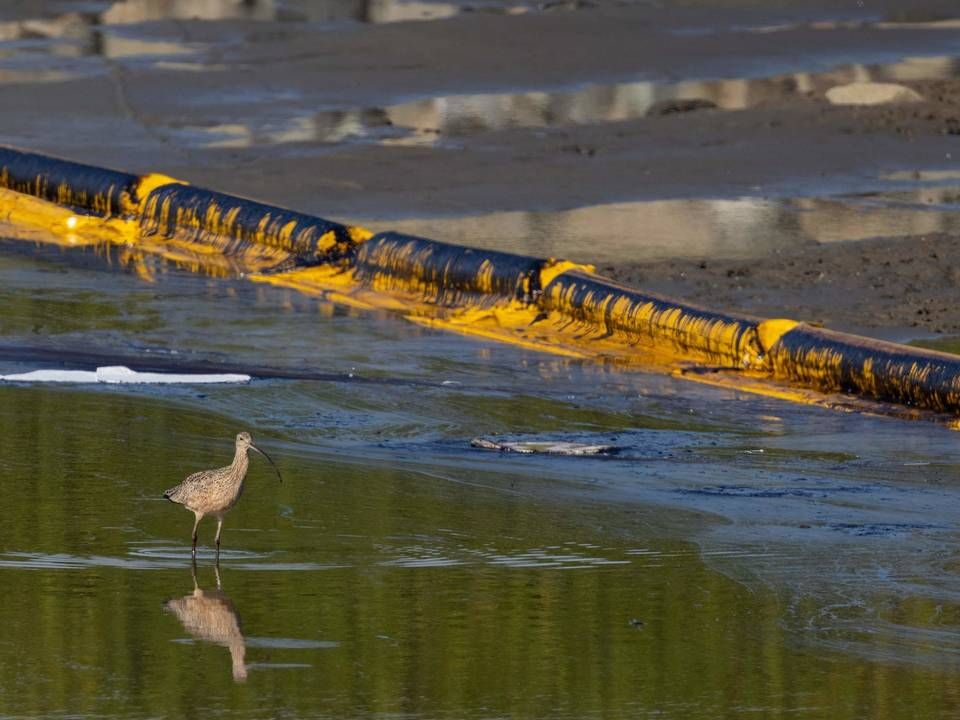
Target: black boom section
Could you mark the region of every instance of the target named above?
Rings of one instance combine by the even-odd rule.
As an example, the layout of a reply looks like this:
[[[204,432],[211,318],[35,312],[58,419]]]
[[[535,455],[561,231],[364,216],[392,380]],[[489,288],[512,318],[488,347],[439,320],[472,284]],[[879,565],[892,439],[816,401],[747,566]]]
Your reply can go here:
[[[654,343],[668,343],[681,351],[703,353],[713,361],[738,367],[745,367],[756,363],[762,353],[757,339],[757,320],[750,317],[721,313],[638,290],[587,272],[571,271],[559,275],[545,287],[540,304],[545,310],[558,312],[610,334],[619,334],[631,341]]]
[[[453,300],[457,295],[470,294],[486,296],[493,300],[504,299],[531,302],[539,293],[539,274],[546,261],[537,258],[509,253],[471,248],[394,232],[386,232],[374,236],[356,247],[355,270],[359,280],[382,287],[420,292],[428,297],[446,301]]]
[[[116,216],[123,212],[125,199],[133,198],[139,180],[138,176],[0,146],[0,187],[12,190],[63,205],[91,211],[105,217]]]
[[[801,323],[781,336],[769,350],[768,359],[776,376],[829,392],[849,392],[891,402],[943,412],[957,413],[960,409],[960,357],[954,355],[836,332]]]
[[[193,241],[229,246],[235,243],[252,243],[264,245],[290,252],[307,264],[335,261],[349,255],[353,245],[349,230],[343,225],[317,217],[198,187],[181,184],[166,184],[152,190],[142,205],[140,224],[145,232],[170,237],[180,234]]]

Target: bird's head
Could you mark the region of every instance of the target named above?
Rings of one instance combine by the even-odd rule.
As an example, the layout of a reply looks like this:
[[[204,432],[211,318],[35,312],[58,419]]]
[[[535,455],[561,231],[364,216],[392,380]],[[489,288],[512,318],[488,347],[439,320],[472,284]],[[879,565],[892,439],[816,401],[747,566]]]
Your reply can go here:
[[[264,452],[254,445],[251,437],[249,433],[244,431],[239,433],[236,437],[236,443],[237,449],[245,451],[251,449],[258,453],[268,460],[275,471],[281,483],[282,483],[282,478],[278,469],[270,457]]]

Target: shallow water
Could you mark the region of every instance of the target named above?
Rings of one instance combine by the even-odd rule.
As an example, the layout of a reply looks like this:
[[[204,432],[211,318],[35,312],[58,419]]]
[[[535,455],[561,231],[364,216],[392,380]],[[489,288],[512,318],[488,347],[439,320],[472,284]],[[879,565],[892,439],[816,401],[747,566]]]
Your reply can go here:
[[[899,58],[896,62],[844,64],[817,72],[803,71],[765,77],[742,77],[668,82],[640,77],[634,81],[605,84],[588,84],[570,89],[540,89],[517,92],[433,96],[381,107],[347,108],[307,112],[298,116],[248,123],[232,122],[175,128],[170,135],[182,144],[204,148],[268,147],[290,143],[370,143],[388,145],[439,146],[458,148],[465,138],[513,128],[540,128],[623,122],[651,116],[691,111],[690,102],[700,103],[702,109],[734,111],[774,104],[785,99],[824,91],[834,86],[854,82],[889,82],[956,78],[960,62],[953,56]],[[590,156],[597,150],[572,144],[565,151]]]
[[[960,231],[960,196],[955,175],[948,171],[916,172],[876,178],[870,191],[813,197],[789,197],[765,196],[765,188],[754,187],[755,195],[736,198],[683,198],[602,204],[551,212],[500,212],[455,217],[378,219],[369,223],[427,237],[438,237],[462,244],[591,263],[617,263],[682,258],[756,258],[818,244],[864,240],[878,237]]]
[[[351,312],[281,292],[166,270],[149,284],[103,257],[73,252],[0,255],[0,282],[8,294],[2,343],[25,351],[2,370],[36,368],[29,349],[85,349],[104,357],[148,349],[164,358],[340,372],[334,380],[261,379],[243,386],[184,388],[0,385],[0,455],[6,514],[0,533],[0,580],[10,589],[0,602],[0,716],[152,717],[156,715],[425,717],[711,717],[723,716],[942,717],[957,710],[960,597],[955,520],[960,498],[960,457],[953,434],[936,426],[827,412],[653,375],[623,372],[434,332],[389,317]],[[283,485],[254,458],[245,495],[227,519],[218,581],[211,555],[212,520],[203,525],[195,589],[189,554],[190,515],[159,496],[189,472],[228,461],[233,433],[247,428],[283,469]],[[613,442],[625,450],[613,459],[504,455],[469,447],[473,436],[494,434],[515,438]]]
[[[296,64],[313,56],[296,45],[308,37],[311,45],[323,45],[326,35],[350,35],[363,25],[416,21],[466,21],[492,15],[588,13],[594,5],[614,7],[631,3],[517,2],[500,0],[442,3],[399,0],[306,0],[302,2],[207,0],[202,3],[164,0],[34,3],[0,10],[0,84],[58,84],[108,78],[125,121],[140,126],[127,152],[134,153],[147,141],[157,141],[181,154],[210,149],[269,148],[271,152],[324,153],[343,143],[457,149],[470,139],[504,130],[553,128],[620,123],[684,110],[683,100],[726,111],[773,106],[787,99],[821,94],[831,86],[853,82],[896,82],[956,78],[960,66],[953,31],[957,20],[930,12],[911,19],[876,9],[775,8],[731,15],[760,24],[728,24],[723,13],[676,7],[642,22],[638,30],[700,42],[710,34],[730,35],[735,45],[781,34],[804,34],[815,48],[791,56],[763,43],[756,57],[738,55],[699,58],[676,53],[672,62],[645,62],[611,73],[561,75],[521,73],[458,81],[375,83],[367,77],[370,67],[361,66],[362,76],[338,91],[339,77],[318,83],[313,76],[322,66],[255,79],[254,70],[279,61],[269,48],[285,40],[296,49],[284,64]],[[892,41],[848,48],[851,31],[887,33]],[[103,128],[103,117],[88,123],[79,114],[74,122],[93,137]],[[570,151],[591,154],[596,148],[570,146]],[[344,60],[332,60],[334,67],[347,66]]]

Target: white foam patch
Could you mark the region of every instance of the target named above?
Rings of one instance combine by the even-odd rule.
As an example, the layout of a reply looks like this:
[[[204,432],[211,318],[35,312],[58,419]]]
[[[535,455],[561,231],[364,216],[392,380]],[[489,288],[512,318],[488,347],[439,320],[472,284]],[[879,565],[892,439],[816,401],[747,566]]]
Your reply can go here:
[[[61,382],[84,383],[93,383],[97,382],[97,373],[89,371],[45,370],[39,370],[31,372],[6,375],[0,376],[0,380],[15,382]]]
[[[93,371],[59,370],[40,370],[24,373],[0,375],[0,381],[17,382],[97,383],[116,384],[185,384],[230,383],[246,383],[252,379],[248,374],[188,374],[166,373],[136,372],[125,366],[105,366]]]

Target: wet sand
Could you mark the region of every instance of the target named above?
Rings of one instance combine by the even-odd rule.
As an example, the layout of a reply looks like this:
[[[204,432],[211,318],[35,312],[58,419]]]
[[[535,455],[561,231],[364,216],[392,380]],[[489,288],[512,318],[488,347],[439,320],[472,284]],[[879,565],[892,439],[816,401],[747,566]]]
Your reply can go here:
[[[70,3],[36,3],[20,11],[44,16],[47,39],[0,67],[0,100],[8,110],[0,127],[2,142],[138,171],[158,170],[187,180],[333,217],[348,219],[526,210],[549,211],[622,200],[753,195],[806,195],[848,190],[888,171],[949,165],[960,127],[957,109],[956,30],[927,21],[951,16],[942,2],[911,3],[912,22],[903,22],[895,3],[835,6],[795,3],[763,10],[732,2],[708,9],[599,2],[534,6],[492,4],[488,11],[453,4],[454,17],[421,22],[302,21],[232,17],[225,2],[222,20],[157,19],[150,2],[119,4],[142,12],[63,13]],[[875,76],[896,80],[918,90],[927,102],[903,107],[847,108],[829,106],[823,94],[834,85]],[[673,96],[704,97],[723,109],[662,114],[657,102]],[[23,30],[11,19],[12,34],[36,39],[36,18]],[[116,24],[118,17],[146,22]]]
[[[828,327],[896,340],[933,339],[943,335],[960,333],[960,310],[956,302],[960,279],[960,236],[937,233],[931,235],[888,237],[864,241],[805,247],[754,260],[718,259],[664,261],[602,266],[600,271],[623,282],[711,307],[768,317],[785,317],[815,322]]]
[[[960,152],[960,47],[951,3],[840,3],[685,3],[681,6],[603,2],[527,4],[293,3],[206,4],[203,10],[147,1],[120,3],[18,3],[3,7],[0,28],[11,53],[0,61],[0,142],[134,171],[159,171],[210,187],[380,229],[411,221],[470,216],[507,212],[546,214],[596,207],[578,250],[576,235],[562,248],[584,261],[598,248],[603,271],[619,279],[718,308],[796,317],[897,338],[960,331],[960,316],[950,299],[958,281],[954,233],[872,233],[879,239],[849,244],[794,243],[777,224],[766,228],[767,250],[729,259],[725,245],[696,246],[697,222],[681,209],[664,218],[659,232],[668,238],[654,262],[612,259],[601,250],[612,242],[644,247],[645,226],[609,225],[602,211],[607,203],[693,198],[773,198],[822,197],[882,190],[890,173],[956,168]],[[899,83],[919,93],[921,102],[870,107],[834,106],[825,97],[831,87],[864,79]],[[444,239],[525,251],[521,228],[489,225]]]

